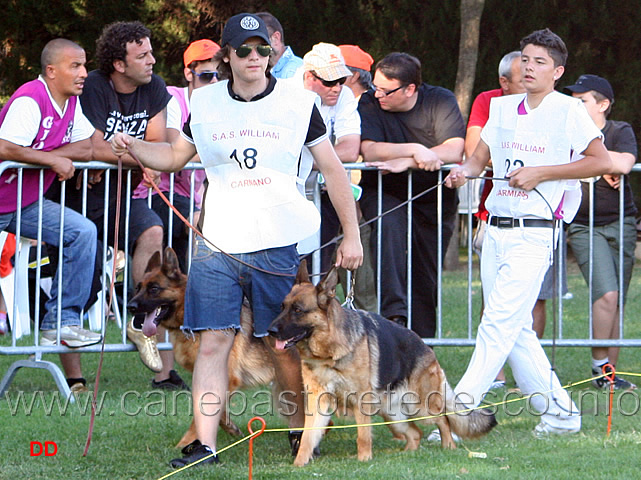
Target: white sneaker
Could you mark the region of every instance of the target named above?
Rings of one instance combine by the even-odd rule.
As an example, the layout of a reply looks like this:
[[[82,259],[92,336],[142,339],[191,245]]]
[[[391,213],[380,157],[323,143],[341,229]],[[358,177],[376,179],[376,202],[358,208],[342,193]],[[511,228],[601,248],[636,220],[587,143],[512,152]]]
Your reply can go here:
[[[427,441],[433,443],[441,443],[441,439],[440,430],[437,428],[431,432],[427,438]],[[455,443],[460,443],[461,439],[458,435],[451,431],[452,437]]]
[[[580,431],[580,427],[572,428],[565,428],[555,427],[542,421],[534,428],[533,433],[536,438],[542,439],[550,437],[552,435],[566,435],[578,433]]]
[[[71,348],[74,348],[91,345],[98,343],[102,340],[102,336],[99,334],[82,328],[77,326],[63,326],[60,330],[60,338],[61,344]],[[43,346],[51,346],[56,345],[57,338],[56,329],[49,330],[43,330],[41,344]]]

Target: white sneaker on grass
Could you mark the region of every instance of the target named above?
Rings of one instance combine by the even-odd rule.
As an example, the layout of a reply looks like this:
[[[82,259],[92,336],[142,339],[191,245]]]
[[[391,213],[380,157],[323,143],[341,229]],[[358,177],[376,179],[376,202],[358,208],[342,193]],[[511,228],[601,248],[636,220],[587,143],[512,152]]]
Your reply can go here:
[[[60,340],[61,344],[71,348],[76,348],[96,344],[102,340],[102,336],[99,334],[82,328],[78,326],[63,326],[60,330]],[[56,329],[49,330],[43,330],[41,344],[43,346],[52,346],[57,344],[57,336]]]
[[[555,427],[549,424],[542,422],[540,422],[533,431],[533,433],[536,438],[543,439],[548,438],[553,435],[568,435],[577,433],[580,431],[580,427],[570,428],[565,428]]]
[[[433,443],[440,443],[441,439],[440,430],[437,428],[431,432],[427,437],[427,441]],[[452,437],[455,443],[460,443],[461,439],[458,435],[451,431]]]

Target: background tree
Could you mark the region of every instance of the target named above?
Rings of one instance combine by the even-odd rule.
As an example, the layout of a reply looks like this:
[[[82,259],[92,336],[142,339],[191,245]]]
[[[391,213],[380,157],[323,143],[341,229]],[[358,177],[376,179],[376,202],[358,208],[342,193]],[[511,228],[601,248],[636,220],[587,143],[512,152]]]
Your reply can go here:
[[[444,0],[437,2],[416,2],[412,0],[318,0],[314,3],[289,0],[93,0],[5,0],[5,7],[0,18],[0,104],[20,85],[38,75],[40,51],[47,41],[57,37],[65,37],[77,42],[87,50],[90,67],[95,68],[92,61],[96,40],[105,25],[116,20],[140,20],[152,29],[152,39],[158,63],[155,70],[170,84],[182,84],[182,52],[190,41],[203,38],[219,41],[224,23],[228,17],[241,11],[270,11],[283,23],[286,41],[300,57],[320,41],[357,44],[378,60],[391,51],[405,51],[421,59],[425,82],[455,90],[464,118],[468,116],[471,99],[481,91],[497,88],[496,70],[500,58],[507,52],[518,49],[520,39],[534,30],[549,27],[566,41],[570,55],[560,87],[571,84],[583,73],[593,73],[609,78],[616,96],[612,118],[629,122],[641,139],[641,97],[637,94],[641,63],[635,48],[641,44],[641,10],[638,2],[623,0],[570,2],[562,0],[533,0],[527,3],[496,0]],[[636,198],[641,194],[641,176],[631,175]],[[478,57],[474,52],[477,37]]]

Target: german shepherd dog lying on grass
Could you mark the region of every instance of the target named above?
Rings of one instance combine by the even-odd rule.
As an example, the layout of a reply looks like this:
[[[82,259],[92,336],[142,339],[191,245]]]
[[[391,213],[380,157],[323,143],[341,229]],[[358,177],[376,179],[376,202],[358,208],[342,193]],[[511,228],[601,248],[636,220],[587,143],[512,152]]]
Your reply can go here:
[[[343,309],[335,297],[337,271],[333,268],[316,287],[310,282],[304,261],[299,269],[295,284],[283,303],[283,311],[270,325],[269,332],[276,340],[276,349],[296,347],[300,354],[307,402],[305,428],[294,464],[301,467],[310,461],[314,448],[318,446],[333,412],[339,406],[353,412],[357,425],[372,423],[372,415],[379,414],[388,422],[421,417],[431,417],[420,421],[427,424],[436,424],[440,430],[443,448],[456,448],[451,431],[464,438],[476,438],[490,431],[497,424],[494,415],[488,410],[476,410],[462,414],[441,415],[455,412],[454,395],[432,349],[426,345],[417,334],[373,313]],[[389,425],[396,438],[406,440],[405,450],[418,450],[423,431],[413,422],[402,422]],[[358,460],[365,461],[372,459],[372,427],[358,426],[357,431]]]
[[[164,259],[161,260],[160,252],[155,252],[149,260],[143,279],[137,287],[135,296],[128,302],[128,309],[135,314],[146,314],[142,332],[148,336],[156,335],[156,325],[162,325],[168,330],[174,353],[175,362],[192,373],[200,342],[199,336],[197,332],[191,337],[184,334],[180,329],[183,324],[184,308],[184,299],[187,276],[181,272],[176,254],[171,248],[167,247],[164,252]],[[244,304],[241,313],[241,330],[236,336],[228,361],[229,383],[229,391],[234,391],[245,387],[270,384],[275,377],[274,368],[267,347],[262,340],[253,336],[253,326],[251,310]],[[240,436],[241,432],[223,411],[220,427],[233,436]],[[193,442],[197,438],[193,420],[190,427],[176,446],[183,447]]]

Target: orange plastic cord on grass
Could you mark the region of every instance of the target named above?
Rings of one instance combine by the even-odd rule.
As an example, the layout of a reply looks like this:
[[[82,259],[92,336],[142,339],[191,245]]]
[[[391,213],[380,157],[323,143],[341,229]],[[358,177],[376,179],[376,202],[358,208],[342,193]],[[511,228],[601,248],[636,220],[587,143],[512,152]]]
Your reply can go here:
[[[607,363],[602,366],[602,372],[604,376],[610,383],[609,409],[608,410],[608,421],[607,432],[606,436],[610,436],[611,431],[612,417],[612,409],[614,392],[615,384],[615,367],[608,363]]]
[[[266,426],[266,422],[262,417],[256,416],[249,420],[248,425],[247,423],[248,430],[251,436],[249,440],[249,480],[252,480],[253,470],[253,440],[262,434],[265,430]],[[252,423],[256,420],[261,421],[261,428],[258,432],[254,433],[252,429]]]

